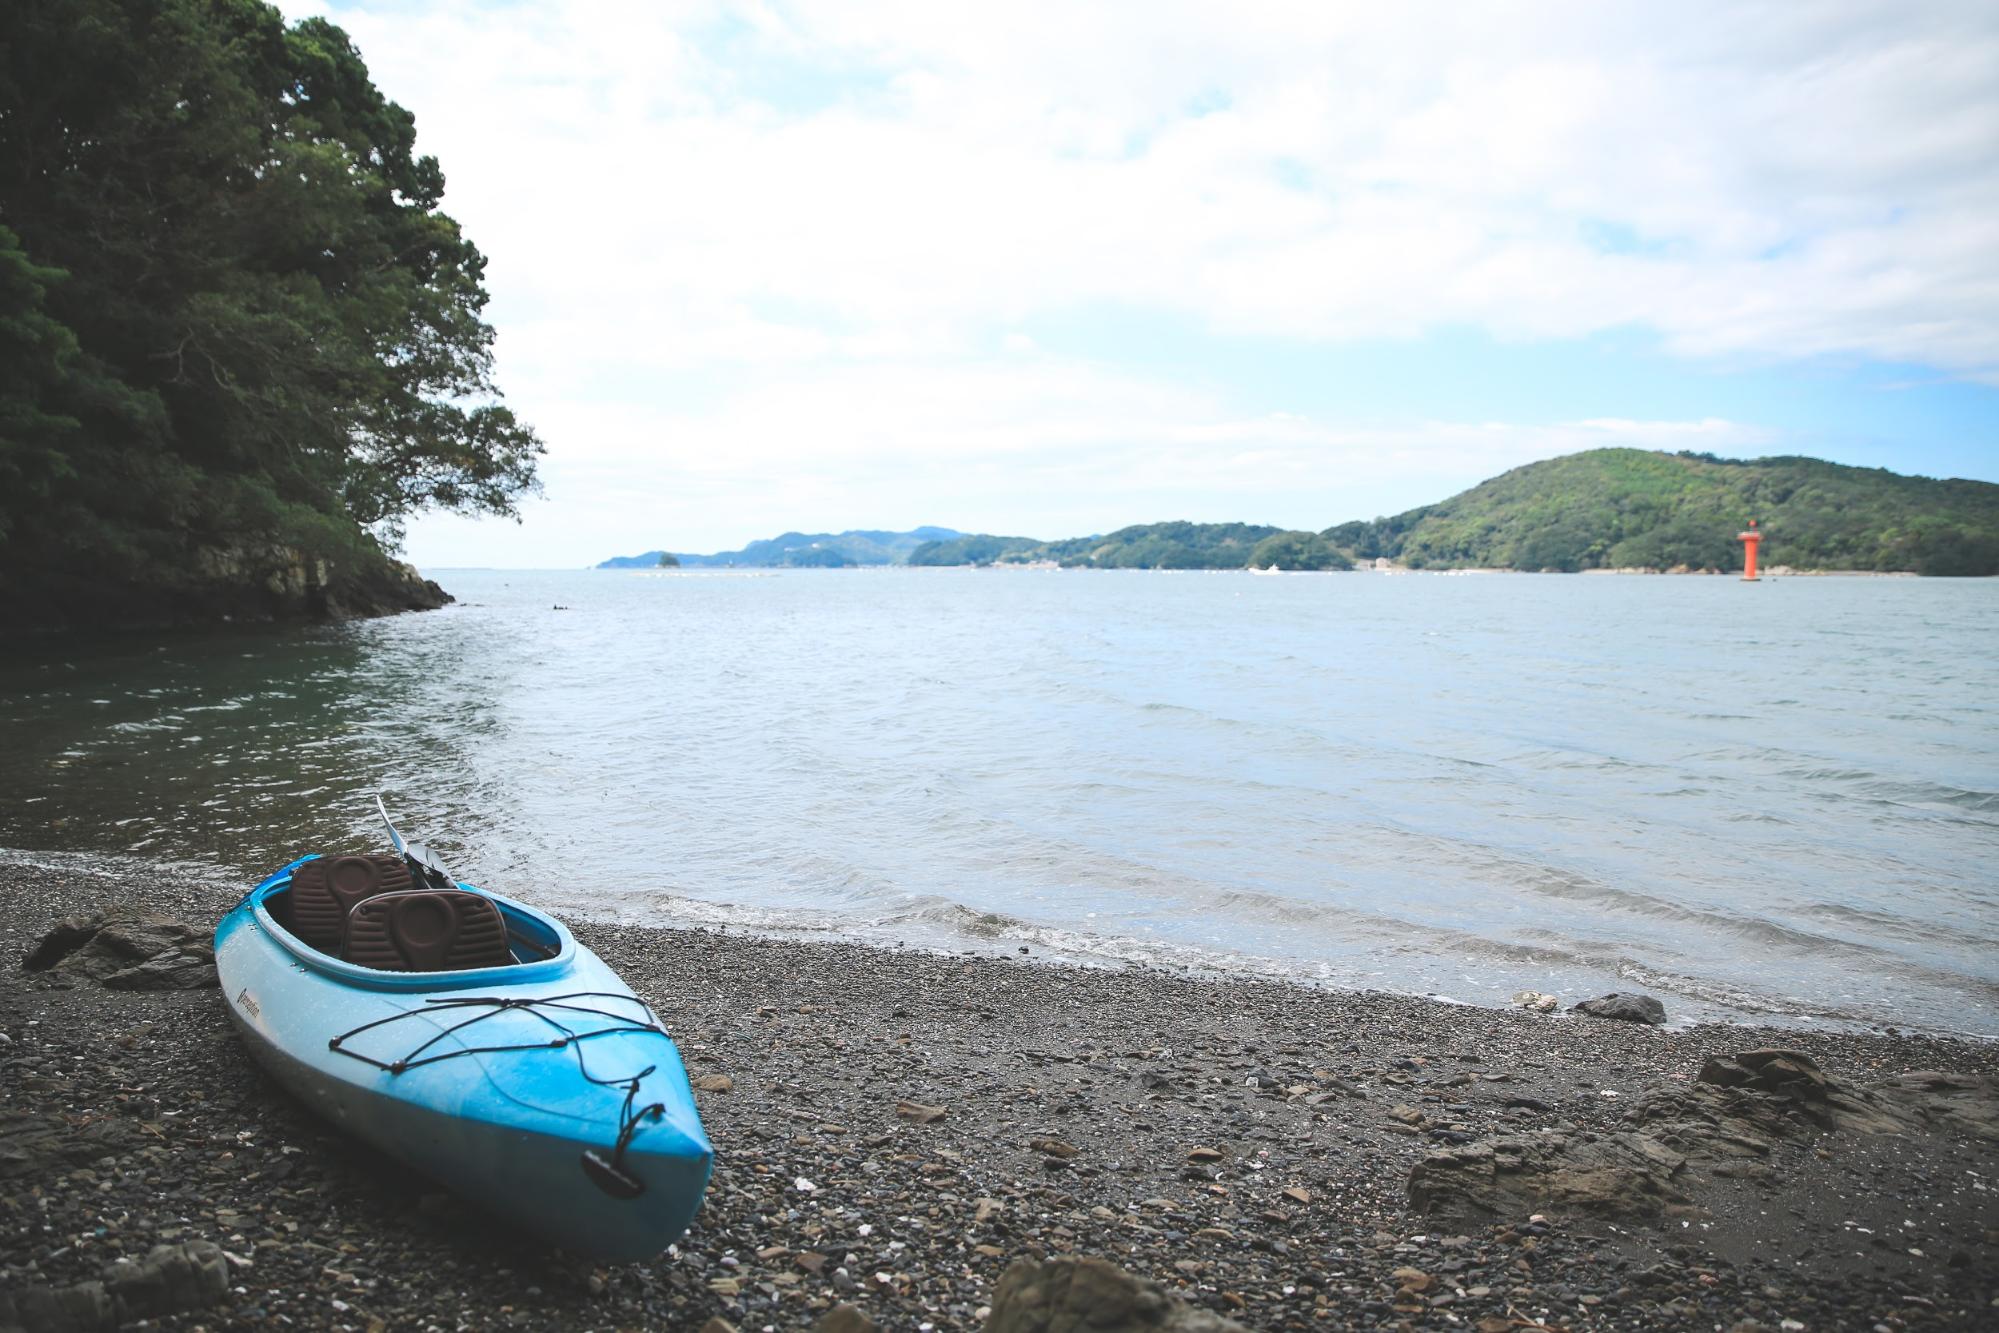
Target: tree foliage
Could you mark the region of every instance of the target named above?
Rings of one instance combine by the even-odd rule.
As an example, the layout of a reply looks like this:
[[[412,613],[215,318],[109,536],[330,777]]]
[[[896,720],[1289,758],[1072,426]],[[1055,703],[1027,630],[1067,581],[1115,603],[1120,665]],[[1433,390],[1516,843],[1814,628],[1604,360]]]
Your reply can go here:
[[[1349,552],[1357,559],[1372,560],[1388,556],[1400,549],[1402,539],[1409,529],[1429,514],[1435,506],[1425,506],[1396,516],[1347,522],[1325,530],[1321,535],[1336,548]]]
[[[1179,521],[1125,527],[1109,534],[1045,542],[1030,538],[975,534],[927,543],[911,554],[911,565],[974,565],[1054,562],[1069,568],[1140,569],[1242,569],[1257,542],[1280,531],[1273,527],[1240,523],[1210,524]]]
[[[1134,569],[1245,569],[1258,543],[1281,533],[1276,527],[1243,523],[1211,524],[1175,521],[1125,527],[1109,534],[1043,542],[1034,539],[977,534],[927,544],[913,553],[910,563],[927,565],[1012,564],[1052,561],[1066,568]]]
[[[780,563],[785,567],[798,568],[845,568],[854,566],[856,562],[849,556],[837,548],[824,546],[808,546],[784,550]]]
[[[1285,571],[1344,571],[1352,568],[1352,561],[1337,549],[1322,535],[1305,531],[1284,531],[1263,539],[1251,552],[1247,563],[1251,568],[1260,569],[1276,568]]]
[[[380,94],[346,34],[322,18],[291,24],[259,0],[19,0],[0,11],[0,468],[0,566],[16,594],[39,579],[194,581],[202,552],[275,544],[331,560],[381,559],[375,537],[394,544],[408,515],[426,508],[505,515],[534,483],[540,441],[501,403],[494,385],[482,255],[439,208],[445,181],[436,159],[416,153],[413,117]]]
[[[1086,537],[1048,543],[1023,557],[1035,559],[1052,559],[1066,567],[1118,569],[1244,569],[1255,544],[1279,531],[1274,527],[1244,523],[1210,524],[1175,521],[1126,527],[1101,537]]]
[[[988,566],[1009,557],[1038,547],[1043,544],[1032,538],[977,534],[945,540],[927,542],[911,553],[908,563],[914,566]]]
[[[1941,481],[1793,456],[1737,461],[1701,454],[1602,449],[1553,459],[1513,470],[1441,503],[1370,523],[1349,523],[1325,530],[1326,540],[1361,557],[1388,555],[1415,567],[1488,567],[1567,571],[1625,567],[1739,570],[1743,552],[1734,535],[1753,517],[1767,536],[1761,553],[1766,566],[1967,575],[1999,573],[1999,485],[1963,480]]]

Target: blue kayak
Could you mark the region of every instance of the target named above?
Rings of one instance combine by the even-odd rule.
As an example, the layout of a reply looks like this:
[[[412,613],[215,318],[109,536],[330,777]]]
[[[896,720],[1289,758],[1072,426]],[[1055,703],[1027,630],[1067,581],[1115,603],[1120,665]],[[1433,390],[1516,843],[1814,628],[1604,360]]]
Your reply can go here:
[[[318,1114],[494,1214],[567,1250],[614,1262],[655,1257],[688,1227],[707,1187],[712,1155],[678,1051],[648,1007],[557,920],[512,899],[425,873],[422,848],[411,845],[410,876],[393,857],[303,857],[262,882],[222,919],[216,931],[216,964],[231,1015],[258,1061]]]

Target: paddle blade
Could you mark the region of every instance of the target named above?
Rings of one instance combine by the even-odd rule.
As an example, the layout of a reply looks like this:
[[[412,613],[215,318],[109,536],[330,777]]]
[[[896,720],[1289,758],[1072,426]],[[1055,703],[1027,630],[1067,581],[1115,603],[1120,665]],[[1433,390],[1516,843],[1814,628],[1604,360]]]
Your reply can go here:
[[[409,841],[403,837],[392,822],[382,798],[378,792],[376,802],[393,848],[402,855],[415,878],[426,887],[437,889],[456,889],[457,880],[440,859],[423,844]]]

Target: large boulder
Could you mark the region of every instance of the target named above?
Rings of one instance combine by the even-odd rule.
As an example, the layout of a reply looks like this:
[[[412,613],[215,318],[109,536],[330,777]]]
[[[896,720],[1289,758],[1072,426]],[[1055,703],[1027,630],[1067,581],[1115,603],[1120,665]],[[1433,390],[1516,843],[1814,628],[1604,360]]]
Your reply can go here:
[[[1644,995],[1613,992],[1597,998],[1581,1001],[1571,1011],[1598,1017],[1657,1025],[1666,1022],[1666,1012],[1662,1003],[1655,998]]]
[[[1185,1303],[1155,1283],[1138,1278],[1099,1258],[1061,1256],[1042,1261],[1019,1259],[1006,1270],[995,1292],[984,1333],[1136,1333],[1158,1329],[1172,1333],[1250,1333],[1244,1326]]]
[[[219,985],[208,935],[161,914],[116,907],[97,913],[65,920],[48,932],[22,963],[31,972],[53,971],[118,990],[185,990]]]

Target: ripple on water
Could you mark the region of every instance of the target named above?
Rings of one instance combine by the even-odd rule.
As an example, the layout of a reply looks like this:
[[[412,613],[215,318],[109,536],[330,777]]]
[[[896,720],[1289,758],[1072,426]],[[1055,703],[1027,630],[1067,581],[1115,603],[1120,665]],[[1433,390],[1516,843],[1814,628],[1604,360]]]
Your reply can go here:
[[[310,849],[370,845],[378,789],[465,874],[579,914],[1063,954],[1087,961],[1243,971],[1499,1002],[1520,986],[1571,994],[1645,984],[1691,1014],[1999,1030],[1999,819],[1992,700],[1999,699],[1999,590],[1981,581],[1819,580],[1783,602],[1750,602],[1691,580],[1332,578],[1264,581],[1250,598],[1241,579],[926,573],[738,578],[463,572],[444,578],[466,603],[444,612],[348,626],[260,629],[15,650],[0,663],[0,843],[100,855],[131,848],[243,879]]]

